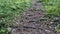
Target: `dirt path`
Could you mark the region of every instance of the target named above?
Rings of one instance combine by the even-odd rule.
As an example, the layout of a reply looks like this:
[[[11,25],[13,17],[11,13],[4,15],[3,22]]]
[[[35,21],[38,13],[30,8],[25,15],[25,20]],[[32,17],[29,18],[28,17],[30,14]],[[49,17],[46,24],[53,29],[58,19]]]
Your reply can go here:
[[[36,0],[33,0],[33,4],[35,4],[30,8],[24,11],[18,20],[19,21],[15,24],[17,25],[15,29],[14,27],[11,33],[12,34],[57,34],[54,28],[55,26],[56,25],[51,22],[50,21],[47,17],[45,17],[44,13],[45,15],[45,10],[44,12],[41,8],[40,10],[41,6],[41,3],[36,2]]]

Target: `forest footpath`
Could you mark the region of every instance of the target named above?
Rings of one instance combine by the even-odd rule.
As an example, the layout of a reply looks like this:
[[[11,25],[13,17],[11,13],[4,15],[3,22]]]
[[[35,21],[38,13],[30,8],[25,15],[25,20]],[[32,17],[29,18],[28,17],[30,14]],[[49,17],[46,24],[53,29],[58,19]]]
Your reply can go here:
[[[26,9],[19,17],[19,18],[15,24],[14,22],[15,27],[11,27],[12,29],[11,34],[57,34],[56,30],[55,32],[55,27],[57,23],[58,22],[53,22],[54,19],[50,19],[47,17],[45,12],[44,9],[41,8],[42,4],[42,3],[35,1],[37,0],[32,0],[33,6]]]

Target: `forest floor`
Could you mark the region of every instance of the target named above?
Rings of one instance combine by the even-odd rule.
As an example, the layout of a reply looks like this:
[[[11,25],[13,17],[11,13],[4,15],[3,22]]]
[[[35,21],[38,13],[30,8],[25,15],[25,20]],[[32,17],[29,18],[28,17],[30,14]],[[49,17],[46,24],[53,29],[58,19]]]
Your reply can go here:
[[[16,27],[12,29],[12,30],[11,34],[57,34],[55,30],[56,23],[51,21],[46,15],[44,10],[42,8],[41,10],[42,3],[37,2],[36,0],[32,0],[32,1],[34,5],[23,12],[20,16],[16,23],[15,22]]]

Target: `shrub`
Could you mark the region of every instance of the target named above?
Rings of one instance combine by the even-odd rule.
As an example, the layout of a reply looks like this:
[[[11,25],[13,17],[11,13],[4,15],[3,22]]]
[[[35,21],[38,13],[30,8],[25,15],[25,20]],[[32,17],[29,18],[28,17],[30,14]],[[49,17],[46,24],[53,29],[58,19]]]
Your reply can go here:
[[[31,0],[0,0],[0,34],[8,34],[7,26],[8,27],[7,25],[10,23],[11,23],[12,19],[14,20],[14,18],[18,15],[25,9],[26,9],[26,7],[30,6],[31,2]]]

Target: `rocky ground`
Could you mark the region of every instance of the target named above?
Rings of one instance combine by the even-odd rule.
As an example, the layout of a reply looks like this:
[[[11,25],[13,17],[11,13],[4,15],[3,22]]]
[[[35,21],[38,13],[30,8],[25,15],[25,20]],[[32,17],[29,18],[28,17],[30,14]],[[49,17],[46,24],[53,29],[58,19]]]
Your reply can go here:
[[[54,20],[50,20],[47,16],[46,18],[45,12],[42,8],[41,10],[42,3],[36,2],[36,0],[32,0],[33,4],[33,6],[29,8],[22,13],[20,17],[15,24],[17,26],[13,27],[13,28],[11,32],[11,34],[57,34],[55,30],[55,27],[57,23],[55,22],[52,21]]]

